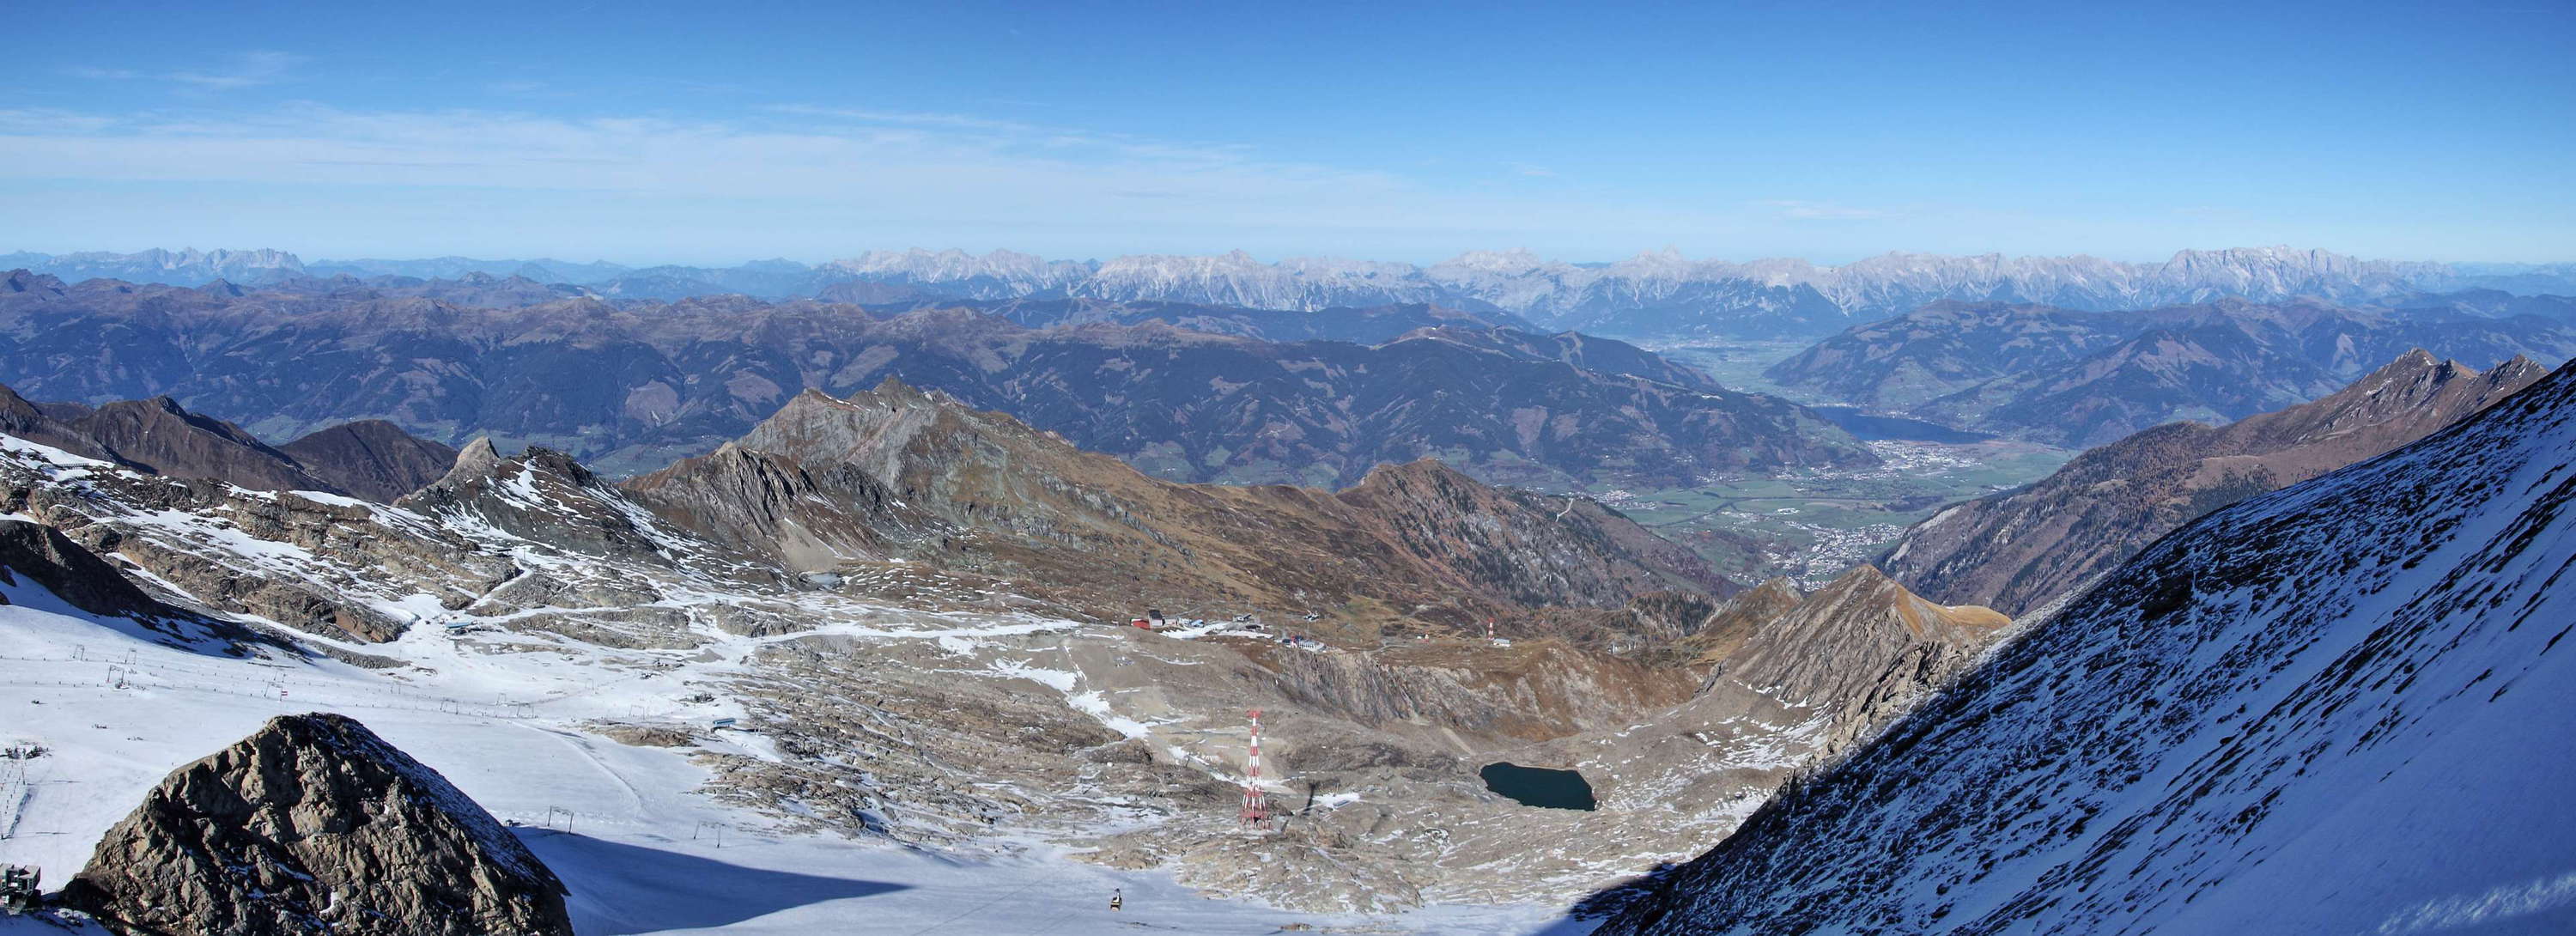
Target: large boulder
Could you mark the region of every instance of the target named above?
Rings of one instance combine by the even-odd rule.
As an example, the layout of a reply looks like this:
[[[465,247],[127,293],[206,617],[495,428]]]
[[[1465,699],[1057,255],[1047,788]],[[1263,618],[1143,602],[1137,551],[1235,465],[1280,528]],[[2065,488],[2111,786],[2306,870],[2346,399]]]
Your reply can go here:
[[[343,715],[279,716],[240,743],[176,771],[148,794],[142,806],[107,832],[89,864],[66,887],[61,900],[128,934],[211,936],[326,933],[348,936],[571,936],[562,884],[518,839],[446,779]]]

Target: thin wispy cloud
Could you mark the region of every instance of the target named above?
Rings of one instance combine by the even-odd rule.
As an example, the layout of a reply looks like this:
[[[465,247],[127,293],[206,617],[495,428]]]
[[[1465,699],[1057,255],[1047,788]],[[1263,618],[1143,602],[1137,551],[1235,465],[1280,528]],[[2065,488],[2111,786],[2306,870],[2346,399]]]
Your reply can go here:
[[[884,119],[826,125],[770,120],[693,120],[658,117],[567,118],[491,111],[355,111],[299,103],[253,113],[104,115],[0,110],[0,131],[17,134],[0,154],[0,176],[387,185],[436,185],[749,197],[820,196],[921,204],[1072,203],[1109,198],[1132,202],[1138,192],[1183,204],[1363,199],[1405,187],[1401,180],[1382,173],[1258,159],[1238,148],[1142,140],[946,115],[883,113]]]
[[[279,51],[251,51],[236,55],[226,67],[162,72],[88,66],[77,67],[66,70],[71,76],[85,79],[111,81],[152,81],[173,83],[202,91],[227,91],[275,83],[287,78],[292,69],[303,61],[303,57]]]
[[[1508,162],[1504,165],[1515,174],[1523,177],[1550,178],[1557,176],[1556,172],[1544,167],[1522,162]]]
[[[720,118],[653,116],[559,116],[497,110],[355,110],[305,102],[242,110],[159,109],[118,114],[0,109],[0,179],[201,184],[236,190],[254,186],[330,187],[331,199],[437,197],[432,190],[487,193],[508,203],[614,205],[618,211],[668,211],[674,231],[704,230],[705,218],[757,218],[779,212],[908,230],[1090,231],[1111,224],[1135,231],[1253,231],[1298,244],[1366,237],[1424,237],[1447,243],[1475,231],[1529,237],[1557,229],[1707,230],[1730,221],[1688,209],[1447,188],[1386,170],[1280,159],[1244,145],[1153,139],[949,113],[781,105]],[[579,215],[553,211],[551,224]]]
[[[789,103],[759,107],[761,112],[805,119],[798,127],[828,133],[834,125],[952,132],[996,148],[1024,147],[1034,150],[1059,151],[1092,150],[1135,160],[1184,162],[1215,165],[1240,163],[1251,156],[1251,148],[1243,144],[1172,141],[956,113],[924,112]]]

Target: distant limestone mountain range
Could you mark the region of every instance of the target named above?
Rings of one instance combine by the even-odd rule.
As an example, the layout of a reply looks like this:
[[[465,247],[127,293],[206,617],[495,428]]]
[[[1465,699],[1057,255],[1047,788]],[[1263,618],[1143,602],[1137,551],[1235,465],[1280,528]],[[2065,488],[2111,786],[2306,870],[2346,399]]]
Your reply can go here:
[[[2576,264],[2482,264],[2365,260],[2326,251],[2272,247],[2182,251],[2162,263],[2129,263],[2086,256],[2017,258],[1893,253],[1831,267],[1797,259],[1691,260],[1667,249],[1604,264],[1547,260],[1527,251],[1475,251],[1432,265],[1321,258],[1260,261],[1240,251],[1211,256],[1133,255],[1104,260],[1051,260],[1011,251],[876,251],[817,265],[774,259],[727,267],[656,266],[536,259],[325,260],[308,263],[282,250],[239,250],[0,255],[0,269],[22,267],[75,282],[94,277],[197,287],[220,280],[240,286],[334,276],[402,289],[408,280],[496,283],[611,299],[667,299],[724,294],[882,303],[958,300],[1074,299],[1177,302],[1295,311],[1397,304],[1430,304],[1514,315],[1544,327],[1627,337],[1783,338],[1820,336],[1943,300],[2042,303],[2077,310],[2136,309],[2240,297],[2261,302],[2307,296],[2342,303],[2392,304],[2415,294],[2488,289],[2511,295],[2576,294]]]

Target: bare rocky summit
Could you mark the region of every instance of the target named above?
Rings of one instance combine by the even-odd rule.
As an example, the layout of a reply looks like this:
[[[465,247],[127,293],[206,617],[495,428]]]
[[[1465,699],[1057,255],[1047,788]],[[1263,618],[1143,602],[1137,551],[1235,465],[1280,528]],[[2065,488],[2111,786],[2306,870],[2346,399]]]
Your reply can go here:
[[[107,832],[88,866],[65,889],[62,900],[126,934],[342,934],[362,936],[571,936],[563,885],[513,834],[440,775],[342,715],[313,714],[275,718],[244,741],[172,773],[133,814]]]

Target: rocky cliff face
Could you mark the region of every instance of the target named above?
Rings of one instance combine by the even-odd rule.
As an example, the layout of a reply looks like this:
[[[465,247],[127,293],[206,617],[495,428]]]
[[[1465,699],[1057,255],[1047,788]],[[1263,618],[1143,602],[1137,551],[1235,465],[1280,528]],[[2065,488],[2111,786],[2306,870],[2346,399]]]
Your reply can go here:
[[[2031,610],[2115,567],[2150,542],[2197,517],[2246,497],[2293,484],[2415,441],[2499,401],[2544,376],[2543,368],[2519,357],[2485,372],[2416,349],[2329,397],[2217,427],[2187,422],[2156,427],[2083,454],[2050,477],[2020,489],[1954,505],[1907,531],[1878,561],[1891,575],[1936,600],[1989,605],[2016,614]]]
[[[65,889],[62,900],[122,932],[137,934],[381,934],[385,936],[571,936],[562,884],[518,839],[444,778],[343,715],[280,716],[237,745],[174,772],[102,840],[91,862]]]
[[[416,614],[393,609],[417,595],[462,604],[501,581],[524,576],[520,569],[473,540],[400,514],[379,514],[375,506],[339,497],[251,491],[218,481],[172,479],[13,440],[0,450],[0,509],[37,519],[89,551],[129,562],[211,610],[257,614],[292,628],[360,641],[392,640]]]
[[[621,559],[661,559],[666,548],[647,518],[611,486],[565,453],[533,447],[518,456],[502,458],[487,438],[467,444],[445,475],[398,501],[396,506],[428,515],[486,524],[511,536],[553,544],[575,553]]]
[[[1453,570],[1473,586],[1525,606],[1570,605],[1611,607],[1650,593],[1674,589],[1703,593],[1732,591],[1735,586],[1716,577],[1695,554],[1586,497],[1559,498],[1485,485],[1436,461],[1425,459],[1402,465],[1382,466],[1334,498],[1357,509],[1402,552]]]
[[[1869,565],[1858,566],[1754,629],[1735,650],[1717,662],[1719,674],[1790,703],[1819,709],[1829,720],[1824,748],[1833,751],[1866,737],[1950,681],[2005,631],[2011,619],[1985,607],[1941,605],[1916,596]]]

